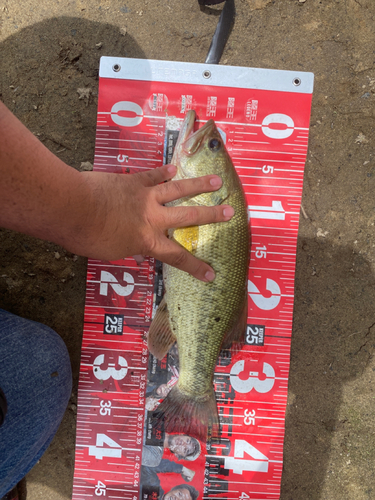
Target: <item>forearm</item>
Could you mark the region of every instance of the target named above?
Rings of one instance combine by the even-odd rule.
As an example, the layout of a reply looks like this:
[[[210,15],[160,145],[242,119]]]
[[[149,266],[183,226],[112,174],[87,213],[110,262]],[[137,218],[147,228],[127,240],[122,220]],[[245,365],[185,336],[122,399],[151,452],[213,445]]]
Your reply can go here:
[[[166,232],[169,228],[184,227],[226,221],[233,217],[233,207],[223,205],[208,207],[168,207],[164,205],[171,201],[219,189],[222,183],[221,179],[214,175],[169,182],[177,172],[175,167],[167,165],[140,173],[129,175],[94,172],[78,172],[57,158],[0,103],[0,226],[15,230],[59,244],[70,251],[88,257],[104,260],[115,260],[138,254],[149,255],[187,272],[204,281],[214,280],[214,273],[211,267],[198,259],[177,243],[167,238]]]
[[[93,202],[91,192],[83,176],[77,171],[60,160],[54,155],[0,102],[0,226],[54,242],[59,244],[72,251],[80,250],[76,246],[77,238],[81,239],[88,227],[90,208]]]

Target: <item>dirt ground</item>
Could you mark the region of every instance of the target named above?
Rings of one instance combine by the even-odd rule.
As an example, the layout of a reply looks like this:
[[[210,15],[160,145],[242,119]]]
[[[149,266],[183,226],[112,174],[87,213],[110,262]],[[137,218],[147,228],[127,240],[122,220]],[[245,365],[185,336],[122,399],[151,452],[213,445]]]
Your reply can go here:
[[[295,306],[285,444],[285,456],[281,500],[375,500],[375,358],[375,242],[374,238],[375,210],[375,160],[374,141],[375,107],[375,0],[236,0],[236,22],[222,59],[223,64],[293,70],[299,69],[316,73],[308,158],[306,166],[303,200],[305,216],[301,214],[296,273]],[[196,0],[0,0],[0,98],[45,145],[71,166],[80,170],[82,162],[93,162],[97,99],[99,58],[103,55],[204,62],[218,18],[207,10],[200,11]],[[49,325],[63,337],[70,351],[75,380],[74,391],[63,422],[50,448],[27,477],[28,500],[66,500],[71,498],[74,456],[76,397],[84,307],[86,260],[68,253],[55,245],[3,230],[0,234],[0,306],[14,313]],[[90,88],[89,97],[80,99],[79,88]]]

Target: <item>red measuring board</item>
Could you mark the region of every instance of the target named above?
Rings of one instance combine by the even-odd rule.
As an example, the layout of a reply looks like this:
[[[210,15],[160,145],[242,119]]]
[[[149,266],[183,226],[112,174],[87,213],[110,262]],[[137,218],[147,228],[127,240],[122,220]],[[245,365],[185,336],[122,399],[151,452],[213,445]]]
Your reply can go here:
[[[171,159],[178,128],[189,108],[196,111],[200,125],[210,118],[215,120],[243,184],[247,198],[252,241],[248,281],[249,307],[245,344],[240,352],[222,351],[215,371],[214,383],[221,424],[220,436],[201,444],[185,436],[170,436],[152,426],[152,411],[178,379],[178,353],[174,348],[161,362],[149,355],[145,336],[163,293],[161,265],[151,257],[140,265],[132,258],[111,262],[89,261],[82,356],[79,383],[76,452],[73,500],[105,497],[110,499],[141,500],[210,498],[276,500],[280,494],[292,324],[296,247],[304,168],[307,151],[313,75],[309,73],[185,63],[103,57],[101,61],[96,144],[94,170],[128,174],[157,167]]]

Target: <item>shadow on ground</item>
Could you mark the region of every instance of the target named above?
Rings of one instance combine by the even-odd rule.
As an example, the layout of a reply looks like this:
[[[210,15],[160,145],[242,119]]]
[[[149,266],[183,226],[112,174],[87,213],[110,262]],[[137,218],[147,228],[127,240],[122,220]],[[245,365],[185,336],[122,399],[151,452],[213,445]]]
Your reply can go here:
[[[294,317],[289,388],[289,399],[286,423],[285,457],[281,500],[322,499],[321,490],[332,461],[332,440],[335,439],[337,453],[346,461],[352,443],[355,421],[351,412],[342,413],[343,392],[345,385],[364,374],[372,357],[375,344],[374,320],[369,324],[368,318],[374,318],[375,280],[371,267],[364,257],[348,247],[339,248],[322,238],[315,240],[300,238],[298,244]],[[373,444],[369,435],[368,447]],[[370,478],[363,477],[364,482]]]

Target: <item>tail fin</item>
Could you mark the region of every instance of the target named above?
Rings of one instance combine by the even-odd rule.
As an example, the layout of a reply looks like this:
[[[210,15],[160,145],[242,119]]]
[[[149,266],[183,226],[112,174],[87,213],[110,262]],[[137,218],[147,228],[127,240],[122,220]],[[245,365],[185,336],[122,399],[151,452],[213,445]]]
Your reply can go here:
[[[196,397],[184,394],[179,388],[178,383],[153,413],[153,420],[156,421],[156,426],[160,425],[163,421],[164,429],[167,433],[176,433],[188,435],[204,442],[206,441],[209,429],[212,437],[218,436],[219,430],[219,420],[215,395],[213,388],[205,395],[201,397]]]

